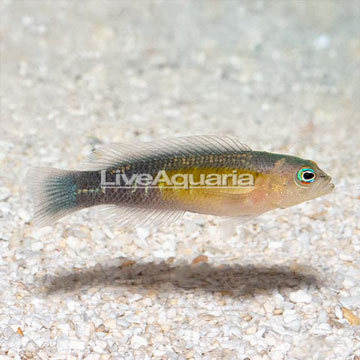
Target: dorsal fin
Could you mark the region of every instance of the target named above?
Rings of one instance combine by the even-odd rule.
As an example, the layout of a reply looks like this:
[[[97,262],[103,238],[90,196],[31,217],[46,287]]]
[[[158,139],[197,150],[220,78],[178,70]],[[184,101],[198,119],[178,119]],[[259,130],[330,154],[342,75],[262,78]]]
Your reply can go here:
[[[154,160],[158,157],[170,157],[175,155],[182,156],[187,156],[201,154],[206,151],[210,154],[218,155],[228,152],[234,152],[238,153],[245,152],[250,152],[251,150],[248,146],[242,143],[237,139],[229,136],[203,135],[201,136],[190,136],[158,140],[149,142],[130,144],[123,144],[119,143],[103,146],[93,152],[87,161],[83,164],[84,170],[99,170],[126,163],[136,160],[141,161],[153,156]]]

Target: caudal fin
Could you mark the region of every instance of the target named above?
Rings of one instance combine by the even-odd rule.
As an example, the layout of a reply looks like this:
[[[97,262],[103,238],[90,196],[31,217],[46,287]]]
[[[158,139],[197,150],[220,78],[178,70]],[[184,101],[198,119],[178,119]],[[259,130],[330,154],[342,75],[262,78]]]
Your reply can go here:
[[[35,211],[33,223],[38,226],[43,226],[50,225],[59,219],[79,209],[77,202],[77,198],[75,172],[73,171],[61,170],[53,168],[39,167],[29,169],[26,179],[30,193],[33,198],[35,206]]]

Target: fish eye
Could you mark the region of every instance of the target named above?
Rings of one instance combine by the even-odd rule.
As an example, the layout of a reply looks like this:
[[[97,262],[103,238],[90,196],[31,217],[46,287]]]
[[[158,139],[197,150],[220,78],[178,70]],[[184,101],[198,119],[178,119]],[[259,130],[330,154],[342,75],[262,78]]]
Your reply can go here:
[[[313,169],[309,168],[303,168],[299,170],[297,174],[297,177],[300,182],[304,184],[308,184],[314,182],[315,180],[315,172]]]

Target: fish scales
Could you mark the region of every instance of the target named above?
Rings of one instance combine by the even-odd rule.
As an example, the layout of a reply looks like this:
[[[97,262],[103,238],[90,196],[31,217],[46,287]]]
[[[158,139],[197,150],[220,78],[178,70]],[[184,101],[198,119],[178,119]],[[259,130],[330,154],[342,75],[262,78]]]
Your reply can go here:
[[[125,174],[128,179],[134,174],[149,174],[155,177],[159,170],[172,171],[185,171],[189,169],[194,169],[208,168],[215,173],[227,168],[232,169],[236,168],[244,171],[258,173],[250,160],[254,156],[250,153],[237,153],[233,151],[225,154],[214,155],[213,153],[208,153],[198,154],[191,156],[181,156],[177,154],[156,159],[150,157],[126,163],[107,169],[107,182],[114,182],[117,172]],[[86,171],[75,175],[76,186],[78,195],[77,199],[78,203],[86,207],[104,204],[120,204],[153,206],[150,200],[157,201],[160,205],[162,198],[160,188],[140,188],[135,190],[133,187],[127,188],[121,188],[125,185],[122,179],[119,188],[110,188],[105,191],[100,187],[101,171]]]
[[[187,156],[183,156],[175,155],[171,157],[160,158],[155,160],[151,157],[127,163],[120,164],[112,168],[107,169],[107,182],[114,182],[117,172],[125,174],[128,179],[134,174],[141,174],[146,173],[155,176],[159,170],[179,171],[194,168],[207,168],[211,167],[213,172],[219,171],[219,168],[234,168],[234,166],[241,164],[246,170],[246,166],[250,171],[250,162],[251,154],[239,154],[233,153],[217,155],[210,154]],[[151,189],[142,188],[134,190],[134,188],[110,188],[105,191],[100,187],[101,179],[101,171],[85,171],[74,174],[77,192],[77,200],[78,204],[86,207],[104,204],[128,204],[135,205],[140,204],[152,206],[150,199],[161,201],[160,190],[152,187]],[[123,179],[120,186],[125,186]]]

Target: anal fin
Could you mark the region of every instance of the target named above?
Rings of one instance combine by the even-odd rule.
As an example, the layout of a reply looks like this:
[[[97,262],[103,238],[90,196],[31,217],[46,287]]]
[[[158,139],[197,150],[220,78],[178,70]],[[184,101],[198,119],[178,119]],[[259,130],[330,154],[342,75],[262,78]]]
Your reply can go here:
[[[121,226],[158,226],[168,224],[174,222],[184,214],[184,211],[180,211],[161,209],[134,208],[115,205],[103,205],[100,210],[107,220],[115,223]]]

